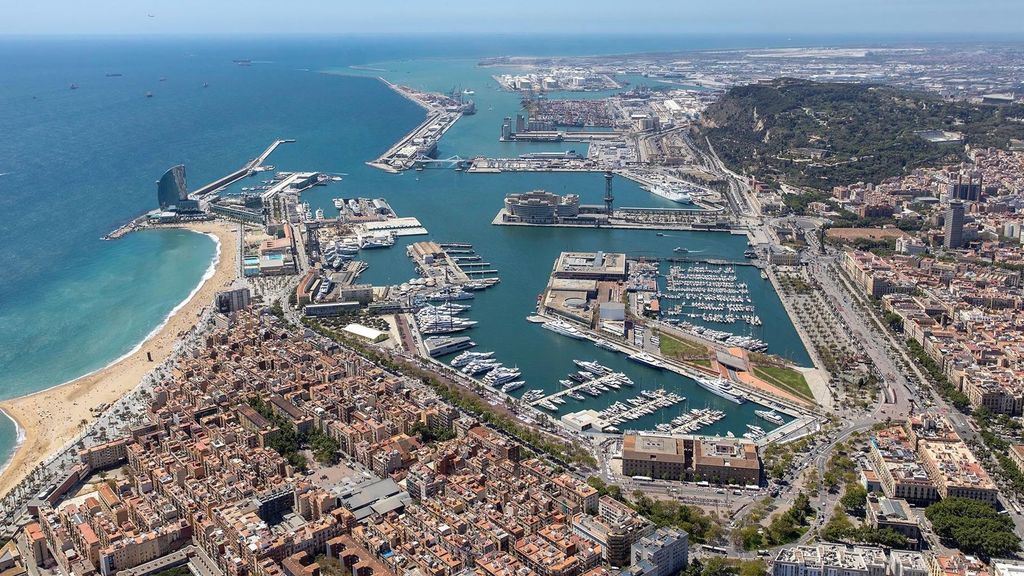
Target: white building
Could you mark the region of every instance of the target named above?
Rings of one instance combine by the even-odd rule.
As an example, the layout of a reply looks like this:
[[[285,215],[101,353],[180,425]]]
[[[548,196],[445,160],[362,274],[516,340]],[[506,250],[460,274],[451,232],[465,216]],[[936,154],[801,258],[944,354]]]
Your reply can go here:
[[[632,565],[629,573],[633,576],[673,576],[688,565],[688,535],[685,531],[667,528],[660,528],[654,532],[640,539],[631,546]]]

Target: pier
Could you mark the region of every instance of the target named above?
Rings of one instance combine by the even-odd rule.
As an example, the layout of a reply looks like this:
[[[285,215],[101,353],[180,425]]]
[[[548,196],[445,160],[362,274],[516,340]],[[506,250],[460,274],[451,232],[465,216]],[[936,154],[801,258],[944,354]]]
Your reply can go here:
[[[611,373],[580,383],[570,388],[564,388],[557,392],[545,396],[535,401],[529,403],[529,405],[534,406],[546,401],[549,401],[554,398],[560,398],[572,392],[598,384],[602,384],[608,382],[615,382],[617,385],[622,386],[619,379],[626,375],[619,373]]]
[[[189,194],[191,199],[199,200],[212,193],[236,182],[250,175],[257,169],[262,166],[267,159],[281,144],[290,143],[294,143],[295,139],[281,139],[275,141],[261,154],[236,171],[207,184],[197,189]]]
[[[378,79],[387,86],[407,99],[415,103],[427,111],[427,118],[376,159],[366,163],[370,166],[392,173],[397,173],[415,167],[420,163],[433,162],[439,140],[463,114],[464,107],[456,101],[446,96],[416,90],[389,82],[383,78]],[[456,165],[460,163],[462,159],[457,159]]]

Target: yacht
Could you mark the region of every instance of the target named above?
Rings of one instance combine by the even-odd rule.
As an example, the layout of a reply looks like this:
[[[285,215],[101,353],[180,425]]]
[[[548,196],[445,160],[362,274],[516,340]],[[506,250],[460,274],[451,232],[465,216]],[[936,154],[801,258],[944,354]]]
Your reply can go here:
[[[425,300],[429,302],[445,302],[453,300],[467,300],[475,298],[475,297],[472,293],[463,291],[458,288],[446,288],[425,297]]]
[[[576,339],[585,339],[585,335],[579,330],[570,325],[565,322],[556,320],[542,324],[542,327],[553,332]]]
[[[361,248],[365,249],[382,248],[394,246],[395,241],[394,236],[390,234],[382,234],[380,235],[374,235],[364,238],[362,242]]]
[[[487,384],[496,387],[514,380],[521,375],[521,371],[515,368],[510,368],[502,366],[498,366],[489,372],[482,380]]]
[[[609,374],[613,371],[611,369],[593,361],[589,361],[573,360],[573,361],[577,366],[590,373],[597,375],[604,375]]]
[[[773,424],[780,425],[784,424],[785,421],[782,416],[778,414],[775,410],[755,410],[754,412],[756,416]]]
[[[736,403],[741,404],[745,402],[745,399],[735,394],[732,383],[727,380],[720,378],[697,377],[695,380],[701,387],[721,397]]]
[[[573,391],[574,392],[567,392],[566,395],[568,397],[578,401],[584,401],[586,398],[582,395],[577,392]]]
[[[602,339],[598,339],[594,344],[596,347],[607,350],[613,351],[617,351],[617,350],[612,343],[606,340]]]
[[[629,354],[628,359],[657,369],[664,369],[665,365],[664,363],[648,353],[642,352],[630,355]]]
[[[677,203],[686,204],[692,203],[692,199],[690,194],[684,191],[678,190],[672,190],[661,186],[651,187],[650,192],[658,196]]]
[[[501,391],[507,393],[511,392],[520,388],[525,385],[525,381],[519,380],[506,383],[501,387]]]
[[[571,388],[575,386],[576,385],[572,380],[566,379],[562,379],[558,381],[563,387],[567,388]]]
[[[451,365],[454,367],[462,367],[476,360],[482,360],[491,358],[494,354],[494,352],[464,352],[452,360]]]
[[[465,366],[462,370],[463,373],[469,375],[475,375],[484,373],[495,369],[501,365],[497,360],[480,360],[478,361],[474,361]]]

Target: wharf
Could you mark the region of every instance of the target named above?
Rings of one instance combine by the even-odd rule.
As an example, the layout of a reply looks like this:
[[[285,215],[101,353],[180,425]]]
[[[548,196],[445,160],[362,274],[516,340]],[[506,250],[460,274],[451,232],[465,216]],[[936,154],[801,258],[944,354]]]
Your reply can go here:
[[[614,218],[607,222],[599,224],[559,222],[555,223],[508,222],[504,220],[505,209],[503,207],[492,220],[491,224],[498,226],[539,227],[556,228],[574,228],[593,229],[598,228],[617,229],[652,230],[709,232],[723,232],[735,234],[737,229],[731,226],[725,228],[722,223],[710,224],[656,223],[642,222],[632,222]]]
[[[240,169],[205,185],[195,190],[189,194],[190,198],[198,200],[231,184],[248,176],[261,166],[267,159],[281,144],[290,143],[294,143],[295,139],[280,139],[274,141],[262,154],[250,161]]]
[[[788,415],[807,420],[817,420],[812,410],[807,407],[767,393],[751,386],[742,381],[730,379],[736,390],[742,392],[743,397],[749,400]],[[674,373],[693,379],[700,377],[707,377],[710,372],[685,365],[668,358],[660,357],[665,369]],[[618,341],[610,342],[616,350],[625,354],[634,354],[644,351],[640,348]],[[594,341],[598,339],[606,339],[605,335],[594,332],[590,329],[577,326],[583,333],[587,340]],[[549,321],[557,319],[538,313],[534,317],[543,317]],[[659,323],[659,327],[663,329],[666,325]],[[721,374],[710,374],[718,376]]]
[[[585,143],[597,141],[609,141],[620,140],[624,137],[622,133],[614,131],[604,131],[600,132],[594,131],[531,131],[511,134],[508,138],[501,139],[500,141],[527,142],[578,142]]]
[[[415,167],[418,162],[428,160],[436,153],[437,144],[440,139],[462,115],[461,109],[454,106],[443,106],[433,101],[443,98],[438,95],[418,92],[410,88],[391,83],[380,77],[379,80],[404,97],[425,109],[427,113],[427,118],[376,159],[367,163],[369,166],[393,173],[397,173]]]
[[[564,388],[559,391],[543,397],[535,401],[529,403],[532,407],[540,403],[555,398],[560,398],[572,392],[589,387],[595,384],[600,384],[608,382],[615,382],[618,386],[620,381],[615,378],[619,378],[624,375],[620,373],[613,373],[592,379],[569,388]]]

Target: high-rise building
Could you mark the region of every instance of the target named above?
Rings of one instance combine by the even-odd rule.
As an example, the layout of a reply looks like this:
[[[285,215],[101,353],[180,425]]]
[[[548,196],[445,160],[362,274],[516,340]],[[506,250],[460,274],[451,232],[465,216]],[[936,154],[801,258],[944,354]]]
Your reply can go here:
[[[511,140],[512,132],[512,122],[510,117],[505,117],[501,129],[501,141],[507,141]]]
[[[520,114],[516,115],[515,129],[515,133],[521,133],[526,132],[526,118]]]
[[[949,208],[946,212],[944,226],[944,247],[948,249],[956,249],[963,246],[964,206],[963,202],[958,200],[953,200],[949,202]]]
[[[188,193],[186,183],[185,166],[180,164],[167,170],[157,183],[158,202],[161,209],[166,209],[170,207],[177,207],[184,201],[188,201]]]
[[[251,303],[251,296],[249,288],[237,288],[239,289],[229,290],[218,292],[215,296],[215,307],[220,313],[228,314],[246,308]]]

